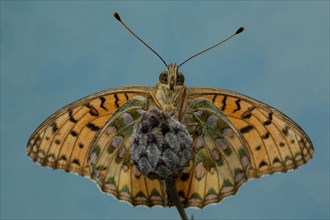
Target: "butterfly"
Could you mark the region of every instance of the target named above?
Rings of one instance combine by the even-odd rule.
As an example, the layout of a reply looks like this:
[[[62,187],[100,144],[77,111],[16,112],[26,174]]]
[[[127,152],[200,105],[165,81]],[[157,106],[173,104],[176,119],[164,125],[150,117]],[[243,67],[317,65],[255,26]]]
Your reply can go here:
[[[122,21],[116,12],[115,17],[135,36],[158,56],[167,66],[166,70],[160,73],[159,80],[155,87],[147,86],[127,86],[109,89],[87,96],[60,109],[43,122],[32,134],[27,145],[27,151],[32,160],[42,165],[93,178],[103,191],[114,196],[118,199],[127,201],[134,206],[143,205],[151,207],[155,205],[168,206],[176,205],[174,200],[170,198],[164,178],[152,178],[156,175],[165,175],[170,166],[183,163],[173,182],[179,200],[183,207],[197,207],[202,208],[208,204],[217,203],[227,196],[235,194],[241,185],[249,179],[276,172],[285,172],[305,164],[312,158],[314,150],[312,143],[308,136],[294,121],[278,110],[252,98],[229,90],[203,87],[185,87],[184,76],[179,70],[180,66],[192,58],[216,46],[243,31],[241,27],[236,33],[225,40],[191,57],[179,65],[173,64],[167,65],[162,58],[131,31]],[[174,156],[166,157],[164,153],[159,153],[159,146],[142,152],[144,146],[159,142],[158,135],[161,139],[163,150]],[[156,166],[159,172],[147,175],[142,170],[151,170],[150,166]],[[173,121],[170,127],[162,121],[160,117]],[[187,148],[181,143],[188,143],[189,152],[185,154]],[[154,155],[162,156],[163,158],[154,159]],[[154,133],[150,134],[149,130],[155,128]],[[151,112],[157,116],[147,116]],[[170,132],[176,135],[171,138]]]

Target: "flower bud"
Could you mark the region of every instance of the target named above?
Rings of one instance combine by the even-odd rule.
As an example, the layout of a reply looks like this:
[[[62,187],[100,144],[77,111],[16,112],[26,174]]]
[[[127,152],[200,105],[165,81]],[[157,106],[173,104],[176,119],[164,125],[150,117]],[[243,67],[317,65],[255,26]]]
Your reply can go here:
[[[179,173],[183,171],[184,167],[187,166],[192,157],[192,145],[193,141],[187,129],[184,125],[173,118],[168,114],[157,109],[151,109],[151,110],[144,112],[140,120],[137,124],[133,134],[132,147],[132,158],[133,162],[144,175],[150,178],[162,179],[163,180],[172,177],[177,177]]]

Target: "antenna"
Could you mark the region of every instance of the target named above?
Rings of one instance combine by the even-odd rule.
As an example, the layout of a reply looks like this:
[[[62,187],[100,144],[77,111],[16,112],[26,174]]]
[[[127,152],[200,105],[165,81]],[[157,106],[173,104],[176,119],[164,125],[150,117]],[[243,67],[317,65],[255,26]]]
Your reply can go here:
[[[192,56],[184,61],[179,65],[178,64],[178,68],[184,64],[188,61],[195,57],[216,47],[228,40],[244,31],[244,28],[242,27],[240,27],[236,32],[224,40],[204,50]]]
[[[126,29],[133,35],[148,48],[161,59],[161,60],[165,65],[167,68],[167,65],[163,58],[154,50],[148,45],[139,37],[122,21],[118,13],[116,12],[114,12],[114,16]]]

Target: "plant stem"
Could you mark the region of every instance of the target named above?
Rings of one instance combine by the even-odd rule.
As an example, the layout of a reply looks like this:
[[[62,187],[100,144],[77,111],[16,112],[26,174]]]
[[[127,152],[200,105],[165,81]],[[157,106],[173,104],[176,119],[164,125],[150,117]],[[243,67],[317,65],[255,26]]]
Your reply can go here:
[[[182,220],[189,220],[186,214],[183,206],[179,198],[178,191],[177,193],[176,186],[176,180],[171,178],[172,179],[169,179],[165,180],[166,188],[168,197],[170,202],[174,202],[177,209],[180,215]]]

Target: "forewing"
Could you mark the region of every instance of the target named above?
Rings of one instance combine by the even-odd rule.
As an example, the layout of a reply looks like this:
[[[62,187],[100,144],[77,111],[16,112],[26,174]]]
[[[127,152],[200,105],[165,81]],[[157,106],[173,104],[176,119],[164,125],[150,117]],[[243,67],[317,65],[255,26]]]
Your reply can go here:
[[[87,162],[87,155],[90,149],[92,141],[98,134],[99,131],[117,110],[128,100],[136,96],[146,96],[152,88],[148,87],[132,86],[130,87],[122,87],[115,89],[109,89],[86,97],[64,107],[56,112],[41,124],[31,136],[27,145],[27,150],[28,154],[34,161],[39,163],[44,166],[48,166],[57,169],[63,169],[69,172],[74,172],[83,176],[90,175],[89,166]]]
[[[249,178],[259,177],[265,174],[270,174],[274,172],[285,172],[291,169],[294,169],[304,164],[312,158],[314,150],[311,141],[305,132],[291,119],[279,111],[267,105],[244,95],[221,89],[203,88],[190,88],[188,92],[188,99],[193,99],[198,97],[202,97],[209,100],[223,112],[234,125],[236,129],[243,137],[247,143],[247,147],[249,152],[251,163],[251,167],[248,174]]]
[[[235,194],[241,184],[247,180],[247,172],[249,165],[249,157],[245,142],[239,133],[235,131],[233,124],[223,115],[221,111],[208,100],[199,98],[188,101],[184,119],[183,122],[187,127],[194,140],[193,149],[194,154],[193,159],[190,164],[177,179],[177,187],[181,200],[185,207],[194,206],[201,208],[211,203],[216,203],[226,196]]]
[[[122,106],[119,111],[114,114],[109,121],[105,124],[95,140],[92,144],[92,147],[88,157],[88,162],[91,169],[91,176],[99,185],[102,191],[113,195],[117,198],[128,202],[135,206],[140,205],[152,206],[155,205],[165,205],[164,203],[166,196],[162,185],[160,181],[156,179],[153,180],[141,174],[136,167],[132,164],[131,157],[131,146],[132,136],[136,123],[140,118],[146,109],[147,99],[138,97],[131,99]]]

